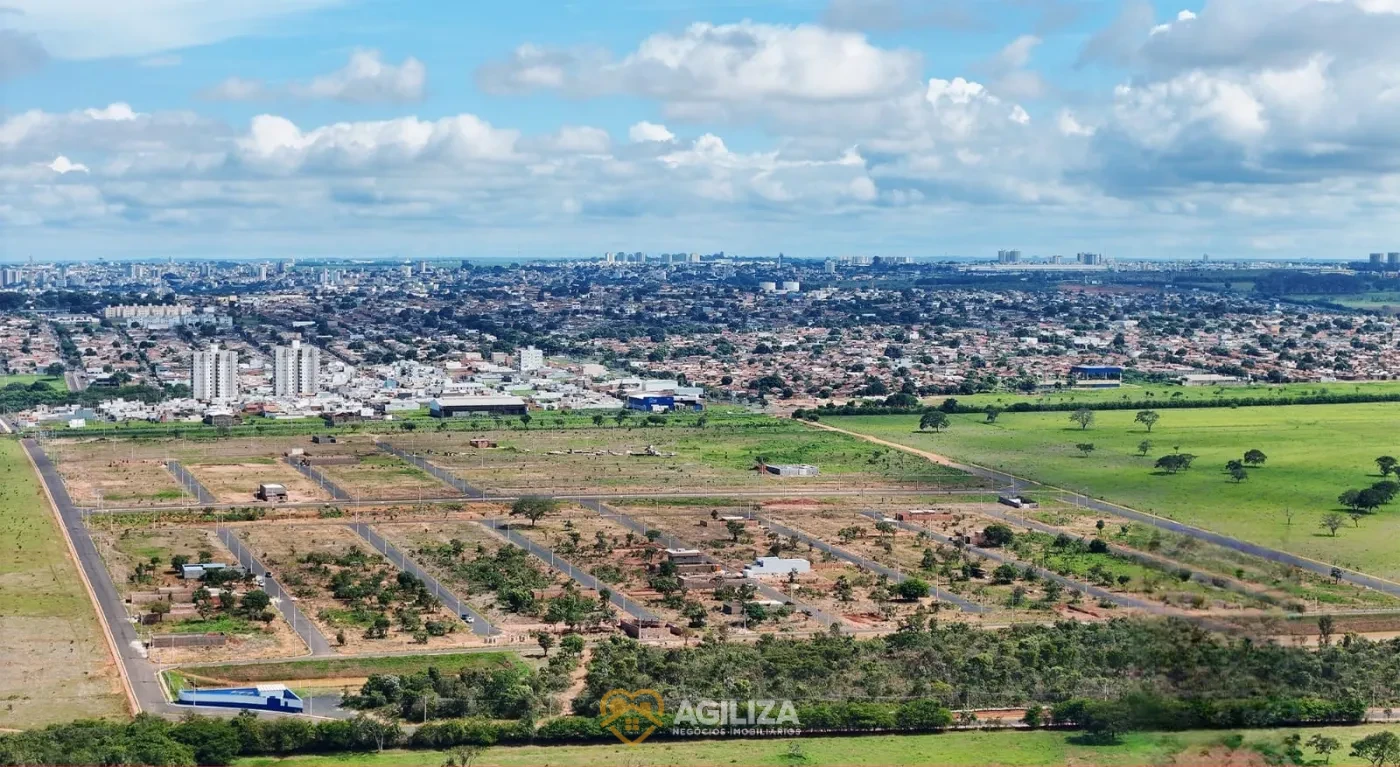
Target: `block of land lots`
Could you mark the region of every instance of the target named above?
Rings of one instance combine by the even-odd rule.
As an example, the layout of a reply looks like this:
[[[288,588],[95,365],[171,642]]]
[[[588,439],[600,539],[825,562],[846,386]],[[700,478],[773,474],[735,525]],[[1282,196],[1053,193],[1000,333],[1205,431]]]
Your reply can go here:
[[[480,639],[412,577],[402,577],[398,568],[372,549],[368,543],[342,524],[264,523],[239,526],[236,533],[297,601],[300,609],[332,644],[344,652],[384,652],[417,649],[443,649],[479,643]]]
[[[202,584],[181,579],[171,563],[176,556],[185,556],[190,563],[209,562],[233,564],[236,560],[219,539],[212,527],[193,527],[102,528],[98,523],[91,533],[116,587],[133,619],[143,620],[136,627],[143,639],[155,634],[223,633],[228,642],[220,646],[153,649],[159,663],[210,662],[223,660],[297,656],[308,650],[277,610],[266,613],[268,621],[220,608],[219,599],[212,599],[202,614],[196,608],[192,594]],[[156,601],[166,601],[172,610],[155,622],[145,623]],[[208,587],[228,590],[237,596],[257,588],[255,584],[235,583]]]
[[[174,504],[189,496],[166,467],[167,453],[138,443],[88,439],[84,440],[59,440],[46,443],[45,449],[54,461],[73,501],[80,506],[94,508],[105,506],[142,506]]]
[[[284,462],[270,457],[232,457],[222,460],[206,460],[200,463],[182,464],[219,502],[257,504],[266,503],[255,498],[260,483],[280,484],[287,490],[289,503],[325,501],[331,498],[328,491]]]
[[[533,631],[550,629],[540,613],[536,593],[558,592],[569,579],[475,521],[432,521],[376,524],[375,529],[402,551],[406,552],[431,574],[511,639],[523,638]]]
[[[126,715],[126,703],[116,668],[91,601],[49,503],[19,443],[5,439],[0,442],[0,648],[0,728],[27,728],[84,717],[112,717]]]
[[[831,417],[822,422],[937,455],[999,469],[1261,544],[1392,579],[1400,578],[1400,558],[1392,542],[1400,535],[1400,502],[1346,521],[1334,534],[1320,525],[1331,514],[1345,514],[1337,496],[1347,489],[1362,489],[1382,480],[1375,458],[1400,454],[1400,441],[1395,431],[1400,404],[1359,404],[1162,410],[1152,431],[1134,420],[1135,411],[1098,411],[1090,428],[1083,429],[1069,420],[1070,413],[1004,413],[990,425],[982,416],[956,415],[942,432],[918,431],[919,416]],[[1268,460],[1237,483],[1225,470],[1225,464],[1257,448]],[[1179,452],[1197,456],[1190,469],[1172,474],[1153,468],[1157,458]],[[1081,443],[1095,445],[1087,456],[1075,446]],[[1151,443],[1144,455],[1138,446],[1145,441]]]
[[[595,428],[419,432],[392,436],[391,444],[417,453],[477,486],[508,493],[553,491],[563,493],[659,491],[703,493],[732,488],[756,490],[855,490],[863,488],[977,487],[981,481],[886,448],[869,445],[845,435],[818,432],[787,421],[772,419],[732,426],[710,425],[703,428]],[[812,464],[822,472],[817,477],[780,477],[754,469],[760,461],[770,464]],[[474,437],[494,441],[497,447],[474,448],[469,444]]]
[[[415,466],[392,455],[373,453],[361,453],[353,463],[318,465],[316,469],[354,498],[381,500],[411,500],[419,498],[439,498],[461,495],[456,489]]]

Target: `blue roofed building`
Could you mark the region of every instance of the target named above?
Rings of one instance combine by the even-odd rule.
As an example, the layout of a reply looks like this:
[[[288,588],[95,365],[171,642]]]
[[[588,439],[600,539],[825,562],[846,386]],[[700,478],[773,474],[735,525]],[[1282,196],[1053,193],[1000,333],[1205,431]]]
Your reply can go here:
[[[234,688],[182,689],[177,694],[176,703],[183,705],[300,713],[304,710],[303,701],[291,690],[282,684],[272,684]]]
[[[1070,373],[1076,380],[1078,386],[1094,388],[1113,388],[1121,386],[1123,370],[1122,366],[1102,365],[1076,365],[1071,368]]]

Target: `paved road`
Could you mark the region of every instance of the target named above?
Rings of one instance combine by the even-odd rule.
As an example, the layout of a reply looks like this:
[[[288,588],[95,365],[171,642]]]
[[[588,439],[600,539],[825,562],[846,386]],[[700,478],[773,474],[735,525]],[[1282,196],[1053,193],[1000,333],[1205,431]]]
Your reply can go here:
[[[759,594],[766,599],[792,604],[795,608],[813,617],[825,626],[845,624],[841,617],[802,602],[778,589],[762,581],[752,580]],[[614,520],[635,533],[645,536],[651,528],[641,521],[620,512],[596,500],[579,502],[581,506],[591,509],[606,518]],[[659,539],[667,548],[688,549],[694,548],[676,537],[658,529]],[[730,570],[725,564],[701,551],[702,559],[725,570]]]
[[[57,506],[63,524],[78,556],[78,563],[92,587],[140,711],[161,714],[170,714],[178,710],[168,703],[158,678],[159,668],[149,660],[119,594],[83,520],[83,513],[72,502],[54,464],[33,439],[23,439],[22,445],[39,470],[40,477]]]
[[[64,375],[66,386],[72,392],[80,392],[85,390],[88,385],[85,374],[78,371],[66,371]]]
[[[388,559],[391,564],[396,563],[398,567],[423,581],[441,602],[457,616],[468,615],[474,619],[469,625],[473,633],[483,636],[500,635],[502,632],[487,621],[486,617],[463,601],[394,545],[382,536],[369,525],[362,523],[351,523],[348,527]]]
[[[777,533],[798,539],[809,544],[818,550],[826,552],[840,559],[871,571],[884,575],[895,583],[901,583],[910,577],[895,568],[888,567],[864,556],[837,547],[804,532],[794,529],[760,516],[756,518],[760,523]],[[940,601],[954,604],[967,613],[981,613],[987,611],[983,607],[952,593],[930,586],[930,594]]]
[[[314,656],[331,656],[336,655],[330,644],[320,632],[317,626],[303,614],[292,597],[281,586],[270,573],[229,527],[220,527],[217,532],[218,537],[234,555],[238,563],[254,574],[264,576],[264,591],[273,599],[273,603],[310,649]]]
[[[217,499],[186,469],[179,462],[169,459],[166,463],[168,469],[191,496],[195,497],[199,505],[207,505],[217,503]]]
[[[1263,559],[1299,568],[1329,578],[1333,577],[1333,565],[1231,537],[1062,489],[1058,487],[991,468],[943,459],[940,463],[992,481],[1001,487],[1013,492],[1042,490],[1058,493],[1070,493],[1087,507],[1101,512],[1200,540]],[[1356,571],[1338,567],[1341,580],[1372,589],[1393,596],[1400,597],[1400,583],[1380,579]],[[868,441],[928,457],[924,452],[900,444],[820,423],[811,426],[844,433]]]
[[[342,488],[333,482],[316,468],[286,458],[288,465],[317,484],[329,493],[335,501],[354,501],[353,497]]]
[[[469,497],[478,498],[486,498],[487,494],[485,490],[474,487],[452,473],[430,463],[421,457],[402,450],[382,441],[376,441],[375,445],[380,450],[395,456],[410,463],[458,490]]]
[[[600,592],[605,589],[610,592],[610,602],[633,617],[647,620],[665,621],[661,617],[637,602],[598,580],[590,574],[557,555],[550,549],[539,544],[511,528],[509,520],[487,519],[481,523],[554,568],[564,573],[583,587]]]

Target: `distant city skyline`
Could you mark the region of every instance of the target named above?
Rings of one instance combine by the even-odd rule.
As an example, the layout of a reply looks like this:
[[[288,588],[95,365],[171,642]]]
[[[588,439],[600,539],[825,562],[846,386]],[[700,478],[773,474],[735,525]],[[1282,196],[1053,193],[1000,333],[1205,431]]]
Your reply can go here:
[[[0,175],[0,262],[150,258],[425,257],[482,259],[593,258],[622,241],[653,243],[648,250],[757,253],[979,258],[1008,247],[1036,253],[1102,252],[1112,258],[1355,259],[1400,249],[1400,45],[1400,5],[1393,0],[788,0],[760,3],[582,1],[493,4],[324,0],[213,2],[12,0],[0,18]]]

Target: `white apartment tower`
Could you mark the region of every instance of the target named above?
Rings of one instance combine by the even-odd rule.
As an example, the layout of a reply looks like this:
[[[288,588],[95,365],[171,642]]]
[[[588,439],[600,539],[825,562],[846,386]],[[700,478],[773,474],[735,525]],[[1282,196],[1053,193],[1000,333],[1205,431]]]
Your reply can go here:
[[[274,349],[273,372],[274,395],[280,397],[314,396],[318,391],[319,361],[319,349],[311,346],[302,346],[300,341],[293,340],[290,346],[278,346]]]
[[[191,374],[191,387],[194,398],[201,401],[216,403],[221,403],[236,400],[238,392],[237,365],[237,355],[235,351],[221,350],[215,341],[206,350],[194,352]]]
[[[520,349],[518,362],[520,373],[528,372],[544,368],[544,356],[543,351],[535,347],[531,346]]]

